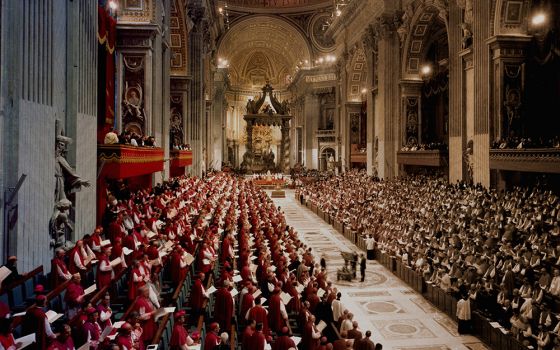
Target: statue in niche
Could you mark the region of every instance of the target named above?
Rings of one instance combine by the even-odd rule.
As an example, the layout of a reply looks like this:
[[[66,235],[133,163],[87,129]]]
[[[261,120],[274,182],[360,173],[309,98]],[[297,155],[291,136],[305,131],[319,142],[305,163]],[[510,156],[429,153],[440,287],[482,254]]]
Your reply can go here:
[[[462,24],[461,22],[462,38],[462,49],[466,49],[472,46],[473,39],[473,35],[470,29],[470,25],[468,23],[464,22]]]
[[[70,211],[72,207],[72,202],[67,198],[70,194],[80,191],[82,187],[90,187],[89,181],[82,179],[69,164],[66,159],[67,144],[71,143],[72,139],[62,135],[62,131],[56,138],[55,159],[55,177],[56,181],[55,188],[55,204],[52,216],[50,222],[51,246],[65,246],[70,237],[73,227],[70,217]]]

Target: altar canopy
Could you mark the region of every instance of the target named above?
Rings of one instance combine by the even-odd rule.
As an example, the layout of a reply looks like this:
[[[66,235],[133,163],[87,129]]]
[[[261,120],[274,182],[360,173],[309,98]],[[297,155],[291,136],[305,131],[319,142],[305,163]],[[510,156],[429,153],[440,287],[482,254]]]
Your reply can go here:
[[[272,171],[285,173],[289,170],[290,148],[290,122],[292,117],[286,100],[280,102],[273,92],[273,88],[268,81],[262,89],[262,95],[256,100],[250,99],[247,103],[247,114],[243,116],[246,123],[247,141],[246,150],[240,167],[248,173],[268,171]],[[281,144],[277,163],[274,159],[275,156],[270,148],[266,149],[255,144],[257,140],[253,140],[253,128],[260,125],[265,126],[277,126],[281,128]]]

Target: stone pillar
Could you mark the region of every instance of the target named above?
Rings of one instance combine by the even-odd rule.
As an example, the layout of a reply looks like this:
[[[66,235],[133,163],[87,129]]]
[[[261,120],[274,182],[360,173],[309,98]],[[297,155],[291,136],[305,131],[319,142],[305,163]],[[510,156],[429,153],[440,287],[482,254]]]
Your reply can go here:
[[[398,166],[396,160],[396,153],[400,146],[399,105],[399,72],[400,63],[399,40],[392,25],[392,20],[393,16],[390,14],[385,14],[378,18],[375,27],[377,37],[378,49],[378,67],[383,67],[378,71],[379,97],[379,109],[380,113],[379,117],[378,144],[378,169],[380,178],[388,179],[398,175]]]
[[[206,132],[203,128],[203,120],[205,116],[205,104],[203,84],[204,83],[203,68],[203,35],[204,27],[203,23],[204,9],[201,4],[193,4],[189,9],[189,16],[192,23],[192,28],[189,33],[188,44],[188,57],[189,70],[191,77],[189,89],[188,108],[189,108],[188,119],[188,139],[193,152],[193,165],[191,171],[192,175],[200,176],[207,166],[203,158],[203,150],[204,144],[202,143],[203,137],[202,133]]]
[[[463,117],[463,128],[462,133],[463,153],[461,157],[463,167],[462,168],[462,179],[469,183],[473,183],[473,169],[474,165],[473,160],[474,121],[474,73],[472,49],[468,48],[460,52],[463,70],[461,78],[462,82],[462,87],[461,100],[465,102],[461,106],[460,110]],[[450,181],[455,180],[450,173]],[[450,158],[453,154],[450,148]],[[454,171],[459,171],[456,167]],[[450,160],[451,161],[455,162],[458,160]],[[450,146],[451,148],[451,139],[450,141]]]
[[[454,183],[465,179],[466,173],[464,156],[468,139],[466,135],[466,99],[474,93],[473,91],[466,86],[465,72],[464,70],[465,64],[462,57],[462,36],[460,24],[463,20],[473,21],[469,18],[463,19],[463,10],[457,6],[456,1],[449,1],[448,31],[449,53],[449,142],[448,146],[449,150],[449,182]],[[469,27],[473,23],[468,23]]]
[[[318,145],[317,138],[315,134],[318,128],[320,108],[320,102],[318,96],[313,93],[308,93],[305,98],[304,114],[305,116],[304,128],[305,132],[305,139],[304,143],[305,147],[305,166],[310,169],[318,169]]]
[[[490,138],[489,130],[490,118],[489,104],[490,98],[490,58],[488,46],[486,40],[491,36],[492,16],[492,1],[473,1],[473,55],[474,77],[474,135],[473,142],[474,146],[473,159],[473,179],[474,183],[479,183],[486,187],[490,186],[490,173],[489,160]]]
[[[367,111],[367,127],[366,146],[367,162],[366,169],[368,175],[377,175],[377,170],[375,146],[375,100],[374,95],[375,83],[375,57],[377,49],[377,45],[374,34],[370,29],[372,28],[368,26],[368,29],[362,38],[363,45],[365,52],[367,68],[367,91],[366,95]]]
[[[338,150],[338,161],[341,167],[341,171],[345,171],[348,167],[350,163],[349,140],[349,122],[347,114],[347,86],[346,82],[348,81],[347,67],[348,53],[346,52],[339,63],[338,70],[338,88],[336,89],[337,95],[337,104],[335,122],[335,128],[337,132]]]
[[[227,69],[219,68],[214,74],[214,93],[212,107],[212,117],[210,125],[210,139],[208,144],[209,148],[209,167],[210,165],[217,170],[221,170],[221,166],[223,159],[226,155],[224,151],[225,136],[223,131],[225,127],[226,114],[227,108],[227,102],[225,98],[225,93],[227,86]]]

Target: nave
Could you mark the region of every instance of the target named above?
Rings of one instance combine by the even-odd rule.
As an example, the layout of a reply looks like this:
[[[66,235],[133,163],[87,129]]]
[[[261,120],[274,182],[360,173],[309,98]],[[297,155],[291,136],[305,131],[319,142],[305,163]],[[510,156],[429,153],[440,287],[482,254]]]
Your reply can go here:
[[[355,251],[361,253],[360,249],[306,207],[301,205],[295,200],[293,190],[286,190],[286,198],[273,198],[276,205],[280,206],[285,215],[288,225],[293,226],[299,234],[299,238],[314,252],[317,262],[324,253],[326,258],[328,275],[333,284],[342,294],[341,300],[346,309],[353,313],[361,331],[371,330],[374,343],[383,343],[383,349],[406,350],[489,349],[475,336],[460,336],[457,332],[457,323],[440,311],[375,260],[367,262],[365,283],[359,282],[359,275],[351,282],[341,280],[337,281],[337,270],[343,266],[344,260],[341,255],[340,251]]]

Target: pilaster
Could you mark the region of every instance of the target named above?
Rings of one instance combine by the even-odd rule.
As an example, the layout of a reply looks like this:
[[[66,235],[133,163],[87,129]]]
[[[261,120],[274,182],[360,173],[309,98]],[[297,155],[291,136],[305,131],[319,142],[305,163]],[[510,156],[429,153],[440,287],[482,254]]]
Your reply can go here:
[[[486,187],[490,187],[490,172],[489,161],[490,139],[489,126],[490,128],[490,104],[492,91],[491,84],[488,79],[490,75],[490,57],[488,45],[485,39],[491,36],[491,25],[492,1],[473,1],[473,55],[474,77],[474,126],[473,149],[473,181]]]
[[[398,167],[396,159],[396,153],[400,145],[399,98],[399,73],[400,63],[399,40],[392,23],[392,14],[385,14],[377,18],[377,22],[374,27],[376,32],[379,52],[378,55],[378,66],[383,68],[378,71],[379,97],[378,136],[378,165],[379,177],[387,179],[392,178],[398,175]]]

